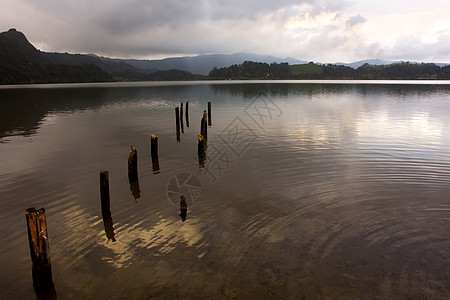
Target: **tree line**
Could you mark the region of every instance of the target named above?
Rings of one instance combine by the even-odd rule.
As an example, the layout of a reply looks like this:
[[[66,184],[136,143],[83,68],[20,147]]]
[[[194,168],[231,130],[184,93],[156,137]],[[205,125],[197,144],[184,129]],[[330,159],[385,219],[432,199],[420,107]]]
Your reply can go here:
[[[311,62],[309,64],[293,65],[286,63],[273,63],[271,64],[247,61],[242,64],[221,68],[214,68],[210,72],[208,77],[211,79],[308,79],[353,79],[357,80],[386,79],[450,79],[450,66],[441,67],[432,63],[418,63],[404,62],[385,65],[373,65],[365,64],[356,69],[347,66],[330,64],[324,65]]]

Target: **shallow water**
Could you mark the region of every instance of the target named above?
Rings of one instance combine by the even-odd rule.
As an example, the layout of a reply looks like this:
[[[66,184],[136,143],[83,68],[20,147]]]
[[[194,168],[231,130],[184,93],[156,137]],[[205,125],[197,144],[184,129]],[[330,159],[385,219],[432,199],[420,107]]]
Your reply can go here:
[[[260,298],[265,297],[350,298],[445,298],[450,294],[450,244],[448,231],[450,218],[450,82],[408,82],[183,82],[161,83],[27,86],[0,88],[0,200],[3,208],[0,214],[0,263],[4,271],[0,273],[0,298],[34,298],[24,209],[33,207],[46,209],[54,284],[60,299],[186,298]],[[99,170],[109,170],[114,243],[107,235],[100,205]],[[212,126],[208,127],[208,143],[204,168],[198,166],[197,141],[202,113],[212,101]],[[137,149],[140,198],[133,196],[127,174],[127,160],[131,144]],[[189,100],[189,128],[184,118],[184,131],[177,142],[174,108]],[[159,172],[154,172],[150,151],[150,136],[153,132],[159,136]],[[179,219],[178,192],[187,195],[188,212],[186,222]]]

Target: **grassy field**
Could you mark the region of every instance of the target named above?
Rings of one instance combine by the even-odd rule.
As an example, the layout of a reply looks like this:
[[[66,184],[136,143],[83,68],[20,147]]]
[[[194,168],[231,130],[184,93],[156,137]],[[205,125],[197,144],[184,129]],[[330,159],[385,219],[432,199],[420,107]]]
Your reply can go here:
[[[323,66],[312,63],[307,63],[309,64],[305,64],[291,65],[290,66],[289,70],[291,78],[300,77],[302,78],[315,77],[322,75],[323,71]]]

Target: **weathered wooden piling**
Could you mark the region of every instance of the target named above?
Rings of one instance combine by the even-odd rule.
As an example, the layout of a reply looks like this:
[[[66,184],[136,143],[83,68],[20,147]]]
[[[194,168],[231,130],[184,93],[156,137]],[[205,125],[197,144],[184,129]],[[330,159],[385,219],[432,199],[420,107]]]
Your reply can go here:
[[[180,200],[180,216],[183,222],[186,220],[187,216],[187,205],[186,200],[184,195],[181,195]]]
[[[115,242],[113,223],[111,214],[110,205],[109,181],[109,171],[100,171],[100,185],[101,205],[102,215],[104,223],[105,231],[108,240]]]
[[[45,209],[43,208],[37,210],[34,208],[30,208],[26,210],[26,217],[31,260],[32,260],[32,269],[33,285],[38,299],[43,299],[47,298],[52,299],[56,299],[56,293],[52,279],[51,262],[49,256],[49,243],[46,220]]]
[[[151,155],[152,159],[158,157],[158,135],[154,134],[152,134],[151,137]]]
[[[188,106],[189,102],[187,100],[186,105],[186,109],[185,113],[186,123],[187,127],[189,127],[189,117]]]
[[[208,102],[208,126],[212,126],[211,111],[211,102]]]
[[[205,141],[203,135],[199,134],[198,137],[198,152],[199,168],[204,168],[205,160],[206,156],[205,147]]]
[[[137,181],[138,179],[137,160],[137,150],[131,145],[130,153],[128,159],[128,176],[130,181]]]
[[[177,137],[177,141],[180,141],[180,120],[179,107],[177,107],[175,108],[176,120],[176,129]]]
[[[181,129],[182,133],[184,133],[184,129],[183,116],[183,102],[181,102],[180,105],[181,109],[180,110],[180,117]]]
[[[130,189],[135,200],[139,198],[140,198],[140,190],[138,177],[137,160],[137,150],[131,146],[130,153],[128,159],[128,175],[129,179]]]
[[[202,135],[203,139],[204,148],[206,149],[207,145],[207,115],[206,110],[204,110],[202,119],[201,120],[201,127],[200,134]]]
[[[205,109],[203,112],[204,129],[204,136],[207,141],[207,128],[208,130],[207,126],[208,128],[207,123],[207,113]]]

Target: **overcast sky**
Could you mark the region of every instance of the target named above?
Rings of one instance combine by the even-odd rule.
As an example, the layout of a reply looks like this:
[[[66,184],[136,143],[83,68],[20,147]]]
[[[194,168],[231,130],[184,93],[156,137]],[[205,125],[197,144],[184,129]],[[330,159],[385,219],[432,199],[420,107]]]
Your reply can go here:
[[[244,52],[288,57],[317,62],[349,62],[371,58],[390,60],[432,61],[450,63],[450,0],[353,0],[272,0],[268,1],[246,0],[52,0],[1,0],[0,21],[0,32],[15,28],[25,34],[31,43],[43,51],[78,53],[94,53],[110,57],[129,58],[159,58],[177,56],[190,56],[199,54]]]

